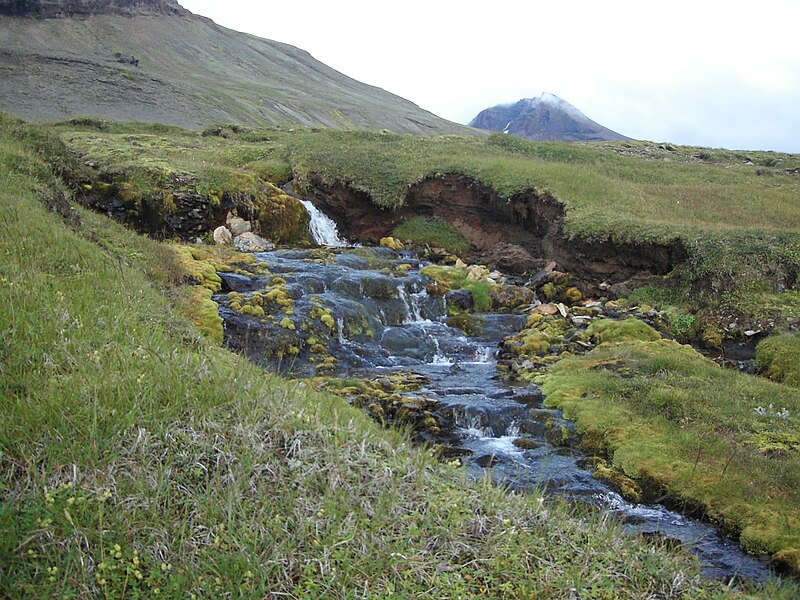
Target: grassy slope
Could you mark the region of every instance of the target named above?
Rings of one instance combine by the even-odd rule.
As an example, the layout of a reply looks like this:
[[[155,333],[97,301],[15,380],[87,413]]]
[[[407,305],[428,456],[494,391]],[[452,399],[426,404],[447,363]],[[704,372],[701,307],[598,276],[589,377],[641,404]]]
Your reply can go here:
[[[576,588],[584,597],[729,596],[737,592],[700,580],[687,561],[620,535],[600,519],[570,517],[563,509],[486,485],[466,483],[460,470],[435,462],[428,453],[410,448],[402,435],[379,430],[369,419],[340,400],[267,374],[242,359],[206,342],[175,312],[169,300],[179,272],[165,247],[134,235],[102,217],[81,211],[82,224],[70,229],[42,208],[37,196],[51,194],[57,183],[16,129],[5,126],[0,131],[0,216],[6,234],[0,240],[0,366],[0,595],[38,597],[73,595],[151,597],[157,588],[162,595],[214,597],[225,591],[248,598],[274,592],[306,597],[523,596],[572,597]],[[756,592],[767,597],[792,597],[796,589],[767,587]]]
[[[800,165],[800,156],[765,152],[735,152],[684,147],[663,147],[638,141],[589,145],[526,142],[498,134],[487,140],[456,137],[424,138],[375,133],[298,130],[292,133],[273,130],[230,135],[228,139],[148,126],[115,124],[104,130],[60,126],[64,141],[113,171],[152,169],[182,170],[198,174],[206,187],[239,185],[254,173],[283,180],[292,171],[300,188],[313,172],[329,183],[342,183],[369,194],[377,204],[390,208],[401,203],[409,185],[435,173],[460,173],[477,178],[507,197],[533,189],[551,193],[566,206],[566,233],[588,240],[645,241],[665,242],[678,238],[687,246],[690,256],[682,271],[676,301],[697,308],[707,304],[726,314],[717,318],[731,323],[730,312],[752,314],[757,319],[800,312],[800,295],[785,285],[800,268],[800,178],[785,171]]]
[[[389,129],[426,135],[444,132],[470,132],[469,128],[441,119],[408,101],[382,90],[356,81],[315,60],[308,53],[288,45],[232,31],[199,16],[135,16],[100,15],[78,19],[37,19],[0,17],[0,67],[4,75],[4,84],[0,90],[0,107],[29,119],[44,120],[74,117],[76,108],[83,114],[101,115],[108,118],[148,120],[199,128],[218,121],[270,126],[292,124],[341,128]],[[139,59],[139,66],[121,64],[113,57],[116,52]]]
[[[548,405],[563,408],[566,417],[576,420],[585,445],[598,452],[608,454],[617,468],[655,490],[657,496],[664,489],[673,499],[701,509],[705,514],[731,531],[739,533],[743,546],[754,553],[780,553],[795,570],[800,569],[800,522],[797,511],[800,500],[800,394],[795,388],[719,367],[687,346],[671,341],[621,341],[605,343],[590,353],[562,360],[546,375],[544,389]]]
[[[779,169],[746,165],[722,151],[709,151],[709,163],[691,162],[691,154],[658,160],[645,155],[650,146],[642,143],[642,155],[624,156],[625,146],[598,146],[557,143],[530,143],[497,135],[488,140],[457,137],[426,138],[362,132],[315,131],[299,130],[292,133],[271,130],[219,138],[172,130],[166,132],[144,125],[110,124],[106,131],[62,126],[64,141],[106,166],[152,165],[192,171],[217,166],[248,169],[271,157],[289,162],[300,179],[317,172],[330,183],[345,183],[368,193],[378,205],[391,208],[402,203],[407,186],[435,173],[460,173],[476,177],[506,197],[533,189],[550,192],[566,205],[568,232],[590,237],[628,239],[666,239],[700,229],[706,232],[762,232],[775,235],[800,230],[800,177],[787,174],[781,169],[800,165],[800,156],[756,152],[746,154],[756,161],[778,161]],[[768,174],[757,175],[759,168]]]

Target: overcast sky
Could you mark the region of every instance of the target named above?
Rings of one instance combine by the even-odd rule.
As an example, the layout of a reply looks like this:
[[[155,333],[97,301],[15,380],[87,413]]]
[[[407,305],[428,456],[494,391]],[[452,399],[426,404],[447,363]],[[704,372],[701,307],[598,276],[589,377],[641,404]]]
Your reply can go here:
[[[444,118],[466,124],[482,109],[548,91],[562,97],[599,123],[633,138],[737,149],[766,149],[800,152],[800,1],[792,0],[740,1],[672,0],[668,2],[575,0],[524,1],[496,0],[405,0],[401,2],[341,0],[290,0],[281,2],[240,0],[179,0],[184,7],[232,29],[287,43],[309,51],[315,58],[351,77],[399,95]]]

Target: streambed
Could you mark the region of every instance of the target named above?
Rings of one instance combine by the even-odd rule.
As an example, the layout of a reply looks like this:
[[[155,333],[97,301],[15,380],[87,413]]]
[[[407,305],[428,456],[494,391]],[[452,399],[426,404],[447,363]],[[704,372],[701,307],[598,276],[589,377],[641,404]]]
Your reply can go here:
[[[526,314],[490,313],[473,315],[476,334],[469,336],[447,324],[448,314],[445,297],[430,292],[432,282],[419,273],[424,264],[409,253],[380,248],[338,248],[278,250],[255,255],[269,273],[255,277],[222,273],[227,292],[217,295],[228,344],[266,367],[299,377],[321,374],[350,379],[359,378],[379,381],[395,374],[412,372],[420,376],[421,387],[405,395],[428,398],[426,406],[443,427],[434,441],[462,460],[474,478],[490,477],[496,483],[517,490],[543,489],[550,494],[588,503],[612,513],[632,535],[660,535],[684,544],[700,559],[704,574],[710,577],[741,577],[760,581],[771,575],[764,563],[742,552],[737,545],[721,536],[714,527],[655,504],[632,504],[580,466],[586,456],[577,449],[573,426],[559,411],[546,408],[537,385],[514,385],[499,374],[496,356],[500,341],[524,327]],[[260,304],[283,307],[277,317],[257,309],[259,293],[271,296]],[[553,440],[552,431],[563,431],[560,440]]]

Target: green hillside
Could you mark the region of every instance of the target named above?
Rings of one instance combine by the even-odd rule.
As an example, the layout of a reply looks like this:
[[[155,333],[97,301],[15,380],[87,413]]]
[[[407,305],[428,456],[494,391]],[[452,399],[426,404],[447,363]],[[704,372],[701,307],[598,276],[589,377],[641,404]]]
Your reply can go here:
[[[476,131],[438,117],[397,96],[349,78],[314,59],[307,52],[291,46],[226,29],[205,18],[183,11],[163,14],[143,8],[136,14],[83,14],[67,18],[43,18],[2,16],[6,9],[0,5],[0,109],[31,120],[44,121],[88,114],[119,120],[155,121],[199,129],[218,121],[267,126],[301,125],[342,129],[383,129],[424,135]]]

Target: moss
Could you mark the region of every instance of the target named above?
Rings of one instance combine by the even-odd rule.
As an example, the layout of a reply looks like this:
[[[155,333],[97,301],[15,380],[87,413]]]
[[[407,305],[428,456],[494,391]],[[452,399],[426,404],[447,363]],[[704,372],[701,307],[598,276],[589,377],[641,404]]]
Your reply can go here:
[[[290,196],[272,184],[264,183],[258,193],[249,200],[255,212],[255,221],[257,233],[268,239],[280,243],[295,244],[309,242],[308,226],[310,217],[304,206],[297,199]]]
[[[632,479],[619,470],[609,466],[605,461],[599,460],[592,470],[593,474],[596,478],[613,486],[620,494],[624,498],[630,502],[637,503],[641,502],[642,498],[642,491],[639,485]]]
[[[772,563],[780,570],[796,575],[800,575],[800,549],[796,548],[787,548],[775,553],[772,557]]]
[[[580,302],[583,298],[581,291],[576,287],[569,287],[564,291],[563,295],[562,300],[565,304],[570,305]]]
[[[186,277],[199,285],[205,287],[214,292],[220,291],[222,284],[221,278],[217,275],[216,270],[213,264],[207,260],[195,258],[199,255],[193,247],[177,245],[170,246],[177,256],[178,262]]]
[[[718,327],[710,326],[704,329],[702,333],[702,339],[706,347],[713,349],[721,349],[723,344],[724,336],[723,332]]]
[[[178,305],[181,311],[192,323],[198,330],[214,342],[218,344],[223,341],[223,321],[219,314],[217,303],[212,300],[212,290],[199,286],[186,286],[181,293]]]
[[[608,319],[600,319],[593,321],[587,330],[587,334],[599,344],[606,343],[613,343],[638,340],[639,341],[653,341],[661,338],[660,334],[654,329],[645,323],[632,317],[621,321],[617,321]]]
[[[772,380],[794,386],[800,387],[800,332],[769,337],[758,344],[756,354],[756,366],[759,371]]]
[[[643,488],[667,490],[673,499],[694,505],[732,534],[738,534],[740,543],[751,553],[773,553],[798,546],[800,523],[796,509],[800,492],[797,427],[800,398],[795,388],[719,367],[689,347],[670,340],[634,341],[600,345],[589,353],[562,360],[546,373],[543,388],[546,406],[561,408],[566,418],[574,420],[584,446],[588,444],[609,458],[609,466],[635,481]]]
[[[256,317],[260,317],[265,315],[264,309],[260,306],[250,304],[246,304],[237,311],[244,314]]]
[[[397,238],[410,241],[418,245],[440,248],[453,254],[461,254],[468,251],[470,247],[469,241],[454,227],[445,220],[436,218],[416,217],[406,221],[394,229],[392,235]]]
[[[468,313],[461,313],[449,316],[447,320],[447,325],[460,330],[469,336],[476,336],[481,334],[481,322],[476,320]]]
[[[389,248],[396,251],[398,250],[402,250],[404,247],[403,243],[399,240],[395,238],[391,237],[385,237],[380,239],[380,246],[383,247]]]
[[[320,305],[315,303],[310,313],[310,317],[313,319],[317,319],[328,328],[329,332],[334,332],[336,328],[335,320],[330,309],[325,308]]]
[[[538,448],[541,445],[531,439],[525,438],[517,438],[512,441],[513,445],[518,448],[524,450],[529,450]]]
[[[421,274],[432,279],[443,288],[447,290],[464,289],[471,292],[474,302],[474,311],[479,312],[485,312],[491,310],[492,304],[491,291],[497,287],[483,279],[468,279],[469,270],[464,267],[451,266],[431,265],[420,270]]]
[[[289,318],[288,317],[284,317],[280,322],[280,326],[286,329],[293,330],[297,329],[296,328],[294,322]]]
[[[502,346],[514,356],[524,357],[531,359],[537,356],[541,356],[549,352],[556,346],[560,346],[564,337],[570,328],[570,324],[559,315],[549,316],[538,314],[531,314],[524,329],[518,333],[505,339]]]

